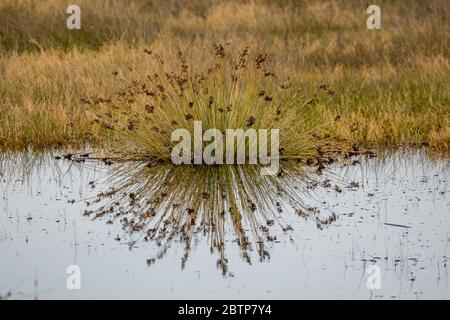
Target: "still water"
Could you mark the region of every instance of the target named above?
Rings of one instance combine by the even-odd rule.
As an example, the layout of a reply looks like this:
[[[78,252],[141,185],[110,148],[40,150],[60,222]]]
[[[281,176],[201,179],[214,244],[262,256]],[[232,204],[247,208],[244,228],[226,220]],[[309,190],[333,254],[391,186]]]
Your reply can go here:
[[[135,164],[107,165],[95,162],[77,163],[56,159],[50,155],[31,159],[27,156],[4,157],[0,166],[0,296],[10,292],[13,299],[96,299],[105,298],[168,299],[336,299],[411,299],[450,298],[448,267],[450,252],[450,167],[445,160],[432,160],[423,152],[398,152],[374,158],[361,158],[348,164],[334,164],[319,176],[304,169],[284,168],[282,176],[265,179],[259,176],[256,169],[221,169],[210,167],[204,170]],[[81,290],[69,290],[67,286],[67,268],[72,265],[80,266]]]

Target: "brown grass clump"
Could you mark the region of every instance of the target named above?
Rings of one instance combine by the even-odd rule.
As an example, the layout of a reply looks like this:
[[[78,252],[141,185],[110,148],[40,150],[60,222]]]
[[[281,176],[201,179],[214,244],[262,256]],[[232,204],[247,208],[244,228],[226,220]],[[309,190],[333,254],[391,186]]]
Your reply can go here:
[[[193,128],[194,121],[201,121],[203,130],[214,128],[224,133],[226,129],[279,129],[281,159],[303,159],[317,155],[318,148],[323,153],[338,149],[336,145],[331,144],[332,138],[328,135],[319,135],[320,130],[326,123],[315,123],[312,110],[313,100],[306,97],[302,89],[291,85],[289,80],[280,81],[279,77],[269,69],[268,55],[252,53],[247,47],[235,58],[228,56],[223,44],[214,44],[215,58],[214,63],[200,71],[196,66],[189,64],[181,51],[177,52],[179,64],[175,70],[168,69],[165,65],[164,58],[148,49],[143,49],[147,59],[151,59],[155,65],[152,69],[159,69],[154,74],[147,74],[145,81],[131,80],[113,98],[88,98],[83,100],[92,119],[92,123],[111,131],[115,151],[124,156],[134,158],[147,158],[170,161],[171,152],[176,142],[171,141],[171,135],[174,130],[180,128],[188,129],[194,137]]]

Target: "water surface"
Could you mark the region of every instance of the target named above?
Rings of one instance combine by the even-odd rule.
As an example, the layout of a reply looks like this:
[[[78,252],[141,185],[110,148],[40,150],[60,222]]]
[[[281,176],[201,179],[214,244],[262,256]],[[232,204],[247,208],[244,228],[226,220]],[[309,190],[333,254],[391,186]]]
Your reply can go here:
[[[149,167],[141,164],[127,164],[107,166],[102,163],[76,163],[54,159],[50,156],[31,161],[24,157],[3,159],[1,167],[0,205],[0,294],[11,291],[15,298],[63,299],[96,298],[180,299],[242,298],[295,299],[309,298],[410,299],[450,298],[447,263],[449,255],[450,231],[449,165],[443,160],[430,160],[424,152],[398,153],[376,158],[362,158],[350,165],[334,164],[320,176],[295,168],[285,168],[283,176],[265,180],[248,169],[239,170],[234,168],[220,173],[214,168],[198,170],[190,168]],[[67,290],[68,265],[78,265],[81,269],[82,290]],[[380,268],[380,289],[368,289],[368,269],[374,265]]]

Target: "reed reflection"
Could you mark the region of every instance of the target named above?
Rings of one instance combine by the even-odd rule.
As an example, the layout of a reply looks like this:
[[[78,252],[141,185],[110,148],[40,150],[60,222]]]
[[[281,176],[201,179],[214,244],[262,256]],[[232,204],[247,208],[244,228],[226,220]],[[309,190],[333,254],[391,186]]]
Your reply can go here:
[[[224,275],[228,272],[225,243],[236,243],[244,260],[251,264],[251,252],[256,251],[261,262],[271,257],[266,244],[277,240],[273,231],[289,232],[293,228],[283,221],[283,213],[288,210],[306,219],[313,219],[319,228],[336,220],[336,215],[331,212],[322,212],[317,208],[305,205],[304,200],[313,189],[322,183],[329,183],[325,176],[313,175],[302,166],[292,165],[285,165],[277,176],[260,176],[260,167],[253,165],[192,166],[164,164],[149,165],[142,162],[134,161],[113,166],[108,178],[111,188],[99,194],[84,214],[95,219],[107,217],[109,223],[120,222],[126,232],[133,235],[133,243],[138,240],[153,241],[159,246],[155,257],[148,260],[149,265],[164,257],[174,240],[182,242],[184,249],[184,254],[181,260],[181,267],[185,266],[195,238],[203,235],[203,241],[209,241],[210,252],[218,254],[217,265]],[[233,241],[225,241],[232,235]]]

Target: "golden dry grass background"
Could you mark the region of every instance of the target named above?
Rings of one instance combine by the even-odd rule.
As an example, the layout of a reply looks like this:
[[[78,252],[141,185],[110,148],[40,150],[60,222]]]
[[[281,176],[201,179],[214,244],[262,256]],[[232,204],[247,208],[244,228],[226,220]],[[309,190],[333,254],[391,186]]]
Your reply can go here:
[[[107,132],[91,126],[81,99],[87,97],[109,97],[117,92],[123,83],[134,80],[141,81],[157,70],[142,51],[148,48],[162,55],[168,68],[177,66],[176,53],[181,49],[190,65],[202,68],[214,62],[213,42],[228,43],[227,50],[234,57],[247,46],[254,52],[263,52],[269,54],[271,67],[281,81],[291,79],[293,85],[314,98],[315,121],[325,123],[328,119],[340,116],[340,120],[320,130],[337,138],[366,146],[385,147],[408,145],[429,145],[436,151],[448,152],[450,141],[450,26],[450,7],[447,0],[423,1],[379,1],[382,11],[382,30],[373,31],[366,29],[367,1],[220,1],[216,0],[122,1],[117,0],[75,1],[82,9],[82,31],[71,31],[66,28],[66,7],[74,1],[53,0],[45,1],[21,0],[3,0],[0,4],[0,148],[5,149],[44,148],[92,143],[101,145],[110,138]],[[321,85],[327,85],[334,94],[314,96]]]

